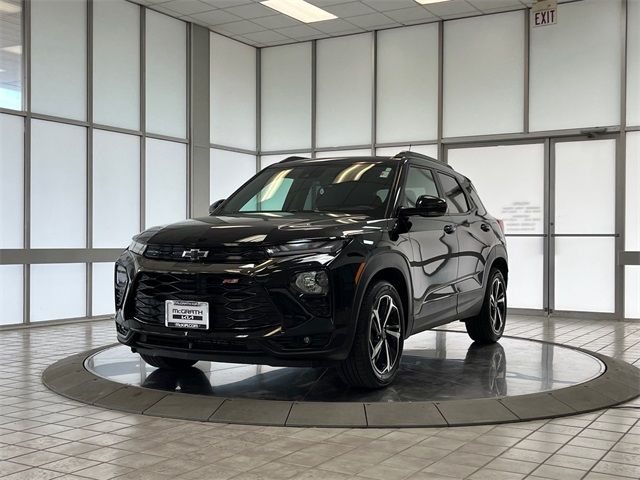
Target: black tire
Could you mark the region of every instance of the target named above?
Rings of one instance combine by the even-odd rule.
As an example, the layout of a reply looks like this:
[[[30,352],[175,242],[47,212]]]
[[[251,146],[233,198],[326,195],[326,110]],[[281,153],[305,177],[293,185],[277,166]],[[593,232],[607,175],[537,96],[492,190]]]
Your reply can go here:
[[[405,318],[401,299],[396,289],[389,283],[385,281],[379,281],[369,286],[364,296],[361,307],[354,340],[350,354],[338,367],[338,373],[344,382],[353,387],[372,389],[377,389],[385,387],[391,384],[397,374],[403,349]],[[374,311],[379,311],[378,317],[383,316],[388,319],[385,327],[383,317],[378,324]],[[386,316],[388,310],[390,315]]]
[[[506,324],[507,308],[507,303],[506,282],[503,275],[499,269],[492,268],[490,272],[485,293],[482,307],[479,315],[475,317],[465,320],[467,333],[476,342],[484,344],[497,342],[501,338]]]
[[[159,356],[149,355],[140,353],[140,357],[148,364],[155,367],[162,369],[176,370],[180,370],[187,369],[193,366],[198,360],[190,360]]]

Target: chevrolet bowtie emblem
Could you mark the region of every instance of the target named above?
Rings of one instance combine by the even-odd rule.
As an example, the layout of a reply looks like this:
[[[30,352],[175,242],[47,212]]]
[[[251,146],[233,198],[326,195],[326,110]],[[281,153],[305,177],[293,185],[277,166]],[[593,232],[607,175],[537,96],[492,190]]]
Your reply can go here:
[[[182,254],[182,258],[187,258],[193,261],[203,259],[207,257],[209,253],[209,251],[205,251],[197,249],[192,249],[188,250],[184,250]]]

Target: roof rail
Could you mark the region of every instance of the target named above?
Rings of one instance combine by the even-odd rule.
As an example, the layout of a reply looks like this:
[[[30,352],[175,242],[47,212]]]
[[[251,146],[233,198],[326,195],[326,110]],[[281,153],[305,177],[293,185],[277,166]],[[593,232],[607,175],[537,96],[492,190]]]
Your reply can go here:
[[[452,167],[448,164],[438,159],[416,152],[408,151],[402,151],[392,157],[393,158],[418,158],[434,162],[451,169]]]
[[[308,157],[296,156],[290,156],[284,159],[277,163],[283,163],[300,160],[309,160],[309,158]]]

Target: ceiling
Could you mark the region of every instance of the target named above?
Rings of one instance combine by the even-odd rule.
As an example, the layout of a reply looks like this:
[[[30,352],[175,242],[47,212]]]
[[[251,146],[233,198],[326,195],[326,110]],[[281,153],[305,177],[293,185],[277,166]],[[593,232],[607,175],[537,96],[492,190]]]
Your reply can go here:
[[[260,4],[260,0],[132,0],[163,13],[204,26],[213,31],[257,47],[271,46],[376,30],[420,23],[521,9],[532,4],[534,0],[450,0],[439,3],[420,5],[414,0],[311,0],[307,1],[336,15],[337,19],[305,24]]]

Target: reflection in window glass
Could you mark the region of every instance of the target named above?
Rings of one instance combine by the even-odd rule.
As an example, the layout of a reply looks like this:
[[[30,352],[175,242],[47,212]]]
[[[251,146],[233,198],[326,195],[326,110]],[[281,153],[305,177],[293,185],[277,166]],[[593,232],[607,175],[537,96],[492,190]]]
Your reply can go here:
[[[0,107],[18,110],[22,110],[22,9],[20,0],[1,0],[0,5],[0,46]]]
[[[439,173],[437,173],[443,188],[443,192],[448,206],[448,213],[462,213],[468,211],[469,209],[463,190],[455,178],[450,176]]]
[[[410,207],[415,207],[417,199],[421,196],[425,195],[438,196],[437,188],[431,171],[423,168],[411,167],[409,170],[405,187],[405,206]]]

